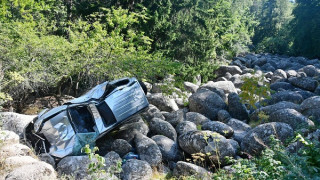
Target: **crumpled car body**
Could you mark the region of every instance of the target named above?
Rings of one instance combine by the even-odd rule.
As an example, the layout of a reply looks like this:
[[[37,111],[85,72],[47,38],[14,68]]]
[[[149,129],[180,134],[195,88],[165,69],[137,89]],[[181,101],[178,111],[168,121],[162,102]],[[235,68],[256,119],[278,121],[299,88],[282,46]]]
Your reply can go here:
[[[95,141],[109,132],[119,125],[127,121],[131,117],[136,114],[147,108],[149,104],[145,95],[146,94],[146,90],[136,78],[125,78],[109,82],[108,81],[98,85],[82,96],[50,110],[47,109],[43,111],[29,124],[25,128],[24,134],[26,142],[35,149],[36,153],[48,153],[57,158],[62,158],[69,155],[77,155],[81,153],[81,149],[87,144],[93,145]]]

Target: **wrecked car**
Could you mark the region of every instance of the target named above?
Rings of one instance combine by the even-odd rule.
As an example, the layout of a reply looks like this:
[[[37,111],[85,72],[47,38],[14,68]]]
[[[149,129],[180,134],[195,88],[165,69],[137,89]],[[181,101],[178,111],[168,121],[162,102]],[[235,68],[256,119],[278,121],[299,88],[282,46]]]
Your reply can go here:
[[[63,106],[56,107],[50,110],[46,109],[41,112],[36,118],[25,127],[24,132],[24,136],[26,143],[34,148],[37,153],[48,153],[54,157],[58,158],[62,158],[69,155],[74,155],[81,154],[81,149],[87,144],[93,145],[95,141],[109,132],[119,125],[127,121],[131,117],[136,114],[147,108],[149,104],[145,95],[147,92],[145,85],[135,78],[125,78],[109,82],[108,81],[98,85],[85,94],[62,105]]]

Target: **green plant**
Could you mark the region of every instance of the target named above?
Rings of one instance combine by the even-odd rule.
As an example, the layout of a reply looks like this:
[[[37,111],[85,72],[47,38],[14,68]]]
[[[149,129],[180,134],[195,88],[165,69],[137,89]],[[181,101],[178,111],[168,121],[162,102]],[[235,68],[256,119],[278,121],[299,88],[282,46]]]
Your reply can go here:
[[[243,78],[244,83],[243,84],[240,89],[241,89],[241,92],[239,96],[241,97],[242,103],[244,103],[248,104],[252,107],[256,109],[257,108],[255,104],[258,102],[260,102],[264,99],[266,99],[270,98],[270,95],[269,94],[271,90],[270,91],[270,86],[268,83],[264,82],[264,77],[262,74],[261,76],[257,76],[247,77]]]
[[[259,119],[256,121],[250,121],[250,126],[253,127],[257,126],[261,124],[269,122],[268,119],[269,119],[269,115],[268,115],[263,111],[258,110],[260,109],[255,110],[258,111],[257,118]]]
[[[98,177],[103,176],[101,175],[106,174],[106,172],[104,168],[105,166],[105,161],[104,157],[100,156],[101,155],[94,153],[99,150],[98,147],[94,147],[92,150],[89,145],[87,145],[81,150],[83,151],[87,154],[90,161],[91,161],[88,166],[88,173],[93,176],[94,179],[98,179]]]
[[[106,167],[105,160],[106,159],[95,152],[99,150],[98,147],[94,147],[92,150],[88,144],[86,146],[82,148],[82,151],[86,153],[87,154],[90,161],[91,161],[88,166],[88,172],[90,176],[91,174],[91,178],[95,179],[99,179],[112,178],[116,175],[119,175],[122,170],[122,162],[120,161],[118,161],[116,165],[113,165],[109,167]]]

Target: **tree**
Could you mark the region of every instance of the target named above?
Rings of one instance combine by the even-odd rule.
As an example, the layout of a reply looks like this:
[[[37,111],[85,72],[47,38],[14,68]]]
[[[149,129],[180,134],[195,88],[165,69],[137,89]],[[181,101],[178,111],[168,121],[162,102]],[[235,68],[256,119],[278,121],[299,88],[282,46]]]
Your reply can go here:
[[[297,5],[293,12],[295,17],[291,23],[292,27],[291,35],[293,38],[293,47],[294,55],[302,55],[306,56],[310,58],[319,58],[320,56],[320,13],[319,15],[320,9],[320,0],[296,0]]]
[[[290,42],[290,38],[287,31],[291,30],[290,29],[289,24],[292,18],[293,3],[287,0],[263,0],[253,3],[252,10],[259,23],[255,29],[255,34],[252,39],[257,48],[256,50],[264,52],[265,51],[273,53],[288,53],[289,46]]]

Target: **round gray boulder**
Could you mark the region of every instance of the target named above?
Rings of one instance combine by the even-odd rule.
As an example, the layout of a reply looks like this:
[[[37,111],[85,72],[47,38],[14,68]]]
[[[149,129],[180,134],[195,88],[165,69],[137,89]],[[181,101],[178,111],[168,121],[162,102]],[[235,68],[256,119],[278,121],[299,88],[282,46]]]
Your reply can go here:
[[[224,102],[220,96],[210,90],[201,88],[195,93],[191,96],[189,98],[189,105],[190,111],[197,112],[204,115],[212,120],[214,120],[217,118],[217,114],[219,110],[224,109],[228,108],[227,107],[226,103]]]
[[[233,134],[234,133],[233,129],[229,126],[221,122],[217,121],[210,121],[208,122],[203,124],[202,126],[202,130],[208,130],[219,133],[220,134],[226,137],[226,138],[230,138]]]
[[[151,104],[149,104],[149,107],[142,113],[141,114],[141,115],[143,118],[144,119],[148,122],[151,121],[152,118],[156,117],[164,120],[165,118],[157,107]]]
[[[119,139],[123,139],[131,143],[134,138],[136,134],[141,133],[145,135],[147,135],[149,131],[149,127],[143,122],[139,121],[139,122],[130,123],[122,125],[119,129],[118,133],[116,134],[116,138]]]
[[[19,143],[19,136],[15,133],[13,131],[1,130],[0,131],[0,141],[2,146],[6,145],[7,144],[15,144]]]
[[[178,161],[173,171],[173,175],[177,177],[187,177],[191,176],[197,179],[202,179],[207,180],[211,179],[210,176],[209,172],[205,169],[201,167],[194,164],[185,162],[183,161]]]
[[[251,127],[247,124],[239,120],[235,119],[233,119],[233,118],[229,120],[227,124],[228,125],[234,130],[233,136],[232,138],[238,142],[241,143],[241,142],[245,136],[251,129]]]
[[[36,115],[25,115],[12,112],[4,112],[0,113],[0,122],[2,119],[2,125],[3,123],[2,130],[7,130],[12,131],[16,133],[22,138],[23,138],[23,135],[24,127],[36,117]]]
[[[199,86],[190,82],[184,82],[184,86],[186,90],[192,93],[195,93],[199,87]]]
[[[209,131],[190,131],[186,133],[179,136],[179,144],[182,149],[189,154],[199,153],[199,152],[207,154],[207,153],[211,156],[209,157],[216,165],[219,161],[222,165],[226,163],[225,158],[226,156],[233,157],[235,156],[235,150],[228,140],[223,136],[215,132]]]
[[[276,93],[271,96],[271,99],[266,101],[269,105],[275,104],[282,101],[286,101],[291,102],[296,104],[300,104],[304,99],[299,93],[291,91],[281,91]]]
[[[219,112],[218,110],[218,121],[225,123],[227,123],[231,118],[231,116],[228,111],[224,110],[220,110]]]
[[[126,180],[150,180],[152,176],[152,170],[150,166],[147,162],[141,160],[133,159],[129,159],[122,167],[121,179]]]
[[[154,140],[158,146],[162,154],[162,159],[168,161],[175,161],[182,160],[183,156],[182,152],[179,149],[179,147],[177,143],[176,143],[172,140],[162,135],[157,135],[152,137],[152,140]]]
[[[282,101],[275,104],[263,107],[260,108],[254,111],[250,116],[250,120],[254,121],[258,121],[259,119],[259,113],[264,113],[265,115],[269,115],[278,110],[285,109],[295,109],[296,111],[300,111],[300,106],[297,104],[290,102],[284,101]]]
[[[185,112],[183,109],[179,109],[179,110],[171,112],[172,113],[163,113],[163,117],[164,116],[166,121],[170,123],[171,125],[175,127],[181,122],[185,120],[186,113]]]
[[[302,89],[308,90],[309,91],[313,91],[317,88],[318,84],[318,82],[312,78],[308,77],[291,77],[293,78],[289,78],[288,81],[293,85]]]
[[[120,155],[120,157],[122,157],[132,150],[132,147],[126,140],[122,139],[117,139],[114,141],[113,142],[111,146],[111,150],[114,151]]]
[[[154,94],[149,94],[148,93],[147,98],[150,104],[152,104],[159,108],[162,111],[167,111],[169,112],[174,111],[179,109],[174,99],[170,99],[170,98],[166,96],[161,93],[156,93]]]
[[[285,123],[276,122],[272,122],[270,123],[262,124],[256,127],[249,131],[245,137],[243,139],[241,143],[241,150],[248,153],[252,155],[257,155],[261,153],[265,148],[267,148],[270,143],[270,136],[273,135],[282,142],[285,142],[286,139],[293,136],[293,130],[290,125],[289,125]]]
[[[293,109],[281,109],[272,113],[269,117],[269,121],[272,122],[281,122],[289,124],[292,128],[296,130],[296,129],[305,128],[310,126],[314,126],[314,124],[311,120],[307,118],[297,111]]]
[[[302,68],[303,72],[304,72],[308,75],[306,76],[312,77],[317,76],[319,74],[318,70],[315,66],[311,65],[308,65]]]
[[[241,120],[248,120],[249,118],[247,110],[244,104],[242,104],[240,98],[237,93],[230,93],[228,97],[228,110],[231,116],[234,118]]]
[[[227,66],[223,65],[219,67],[215,72],[218,77],[225,75],[228,72],[233,75],[236,74],[242,74],[242,69],[241,71],[240,67],[236,66]]]
[[[8,174],[5,179],[8,180],[15,180],[19,179],[30,180],[39,180],[48,179],[53,180],[57,179],[56,173],[52,166],[44,162],[33,162],[35,163],[28,164],[21,166],[20,167],[15,169]]]
[[[192,123],[194,122],[186,121],[184,121],[180,123],[175,127],[177,128],[175,128],[178,135],[180,135],[190,131],[197,130],[197,128],[196,124]]]
[[[89,165],[91,161],[89,160],[88,156],[68,156],[64,158],[57,164],[57,171],[59,175],[71,175],[75,177],[75,179],[83,179],[88,177],[88,171],[87,173],[88,165]]]
[[[136,149],[140,157],[140,159],[145,161],[149,163],[151,167],[152,166],[157,166],[162,160],[162,154],[158,146],[155,141],[142,134],[137,134],[134,140]]]
[[[200,87],[209,89],[214,88],[221,89],[223,90],[225,94],[232,93],[237,93],[237,91],[234,85],[231,81],[218,81],[216,82],[210,81],[208,82],[202,86]]]
[[[305,116],[320,123],[320,98],[319,96],[316,96],[309,98],[303,101],[300,106],[301,110],[301,113]]]
[[[195,112],[189,112],[187,113],[186,114],[186,121],[188,121],[192,122],[198,126],[199,125],[201,125],[211,120],[209,119],[203,115],[199,113]]]
[[[169,122],[162,120],[158,118],[154,118],[150,121],[149,126],[151,133],[151,135],[163,135],[173,140],[174,141],[176,141],[177,137],[177,134],[174,128]]]
[[[272,84],[271,83],[270,88],[271,90],[278,91],[281,89],[288,90],[293,90],[295,87],[289,83],[287,82],[276,82]]]

